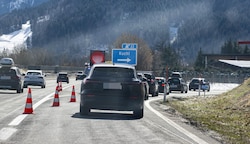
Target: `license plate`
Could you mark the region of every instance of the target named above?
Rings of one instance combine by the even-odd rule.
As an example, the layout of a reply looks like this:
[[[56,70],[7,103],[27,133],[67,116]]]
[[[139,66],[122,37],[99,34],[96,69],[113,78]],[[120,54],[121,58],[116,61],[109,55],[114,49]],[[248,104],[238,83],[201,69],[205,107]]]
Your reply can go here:
[[[171,88],[177,88],[177,85],[170,85]]]
[[[202,85],[201,88],[203,90],[208,90],[208,85]]]
[[[121,83],[103,83],[103,89],[122,89]]]
[[[8,80],[12,78],[9,76],[1,76],[0,78],[3,80]]]

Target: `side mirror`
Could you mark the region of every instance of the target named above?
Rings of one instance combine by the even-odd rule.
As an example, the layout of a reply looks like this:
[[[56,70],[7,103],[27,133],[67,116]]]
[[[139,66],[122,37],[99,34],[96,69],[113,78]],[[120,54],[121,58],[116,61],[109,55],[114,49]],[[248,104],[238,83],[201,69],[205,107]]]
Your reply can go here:
[[[85,74],[83,74],[83,79],[87,77],[87,75]]]

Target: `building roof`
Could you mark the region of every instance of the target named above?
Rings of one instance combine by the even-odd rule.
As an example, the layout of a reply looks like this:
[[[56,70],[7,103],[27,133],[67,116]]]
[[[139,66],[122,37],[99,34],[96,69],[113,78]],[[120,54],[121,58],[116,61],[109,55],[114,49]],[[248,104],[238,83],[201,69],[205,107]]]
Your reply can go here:
[[[250,61],[244,60],[224,60],[220,59],[219,61],[225,63],[235,66],[243,68],[250,68]]]

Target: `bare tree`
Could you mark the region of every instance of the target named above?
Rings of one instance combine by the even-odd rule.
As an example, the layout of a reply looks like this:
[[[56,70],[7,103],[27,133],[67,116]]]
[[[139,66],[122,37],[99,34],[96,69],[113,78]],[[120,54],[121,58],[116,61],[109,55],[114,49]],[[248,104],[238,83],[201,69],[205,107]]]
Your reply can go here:
[[[147,43],[143,40],[138,37],[131,34],[122,34],[114,43],[114,47],[116,48],[120,48],[123,43],[136,43],[138,44],[137,53],[137,64],[136,68],[139,70],[144,70],[148,71],[152,70],[152,66],[153,58],[152,52]]]

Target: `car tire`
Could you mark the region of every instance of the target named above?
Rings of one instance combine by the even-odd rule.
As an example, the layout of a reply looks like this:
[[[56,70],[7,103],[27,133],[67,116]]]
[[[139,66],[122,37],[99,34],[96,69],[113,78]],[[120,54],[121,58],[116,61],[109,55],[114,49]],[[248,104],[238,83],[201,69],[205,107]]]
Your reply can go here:
[[[155,92],[153,92],[151,94],[153,98],[155,96]]]
[[[21,87],[20,89],[19,87],[16,91],[17,93],[21,93],[22,91]]]
[[[80,106],[80,114],[83,115],[88,115],[90,111],[90,108],[86,106]]]
[[[140,108],[133,111],[133,116],[134,118],[138,118],[139,119],[143,117],[144,113],[144,109],[142,108]]]
[[[155,97],[156,96],[158,96],[159,95],[159,91],[156,91]]]
[[[42,86],[41,87],[41,88],[45,88],[47,86],[44,85]]]
[[[149,98],[148,94],[145,94],[144,100],[148,100],[148,96]]]

